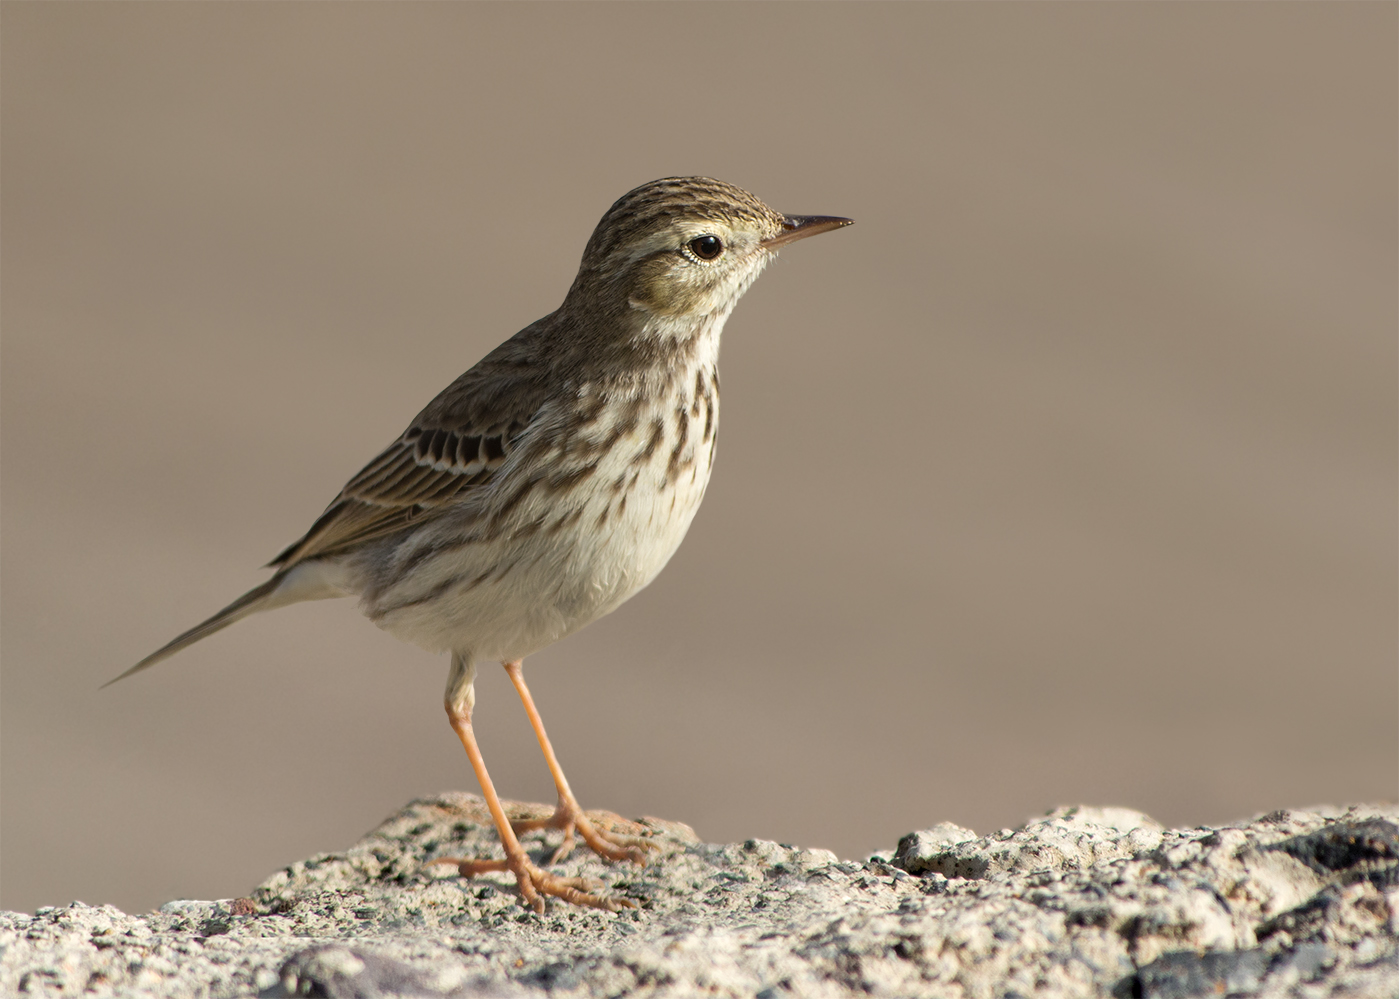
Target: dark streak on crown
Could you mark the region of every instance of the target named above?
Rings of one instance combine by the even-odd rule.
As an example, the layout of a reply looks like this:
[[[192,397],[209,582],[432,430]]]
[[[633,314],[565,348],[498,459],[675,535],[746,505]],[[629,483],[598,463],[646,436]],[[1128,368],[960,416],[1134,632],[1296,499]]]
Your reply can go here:
[[[672,177],[653,181],[638,187],[619,198],[604,215],[595,229],[584,253],[583,267],[595,266],[622,246],[628,245],[674,219],[720,220],[735,224],[755,223],[774,236],[782,230],[783,216],[771,209],[749,192],[728,183],[704,177]]]

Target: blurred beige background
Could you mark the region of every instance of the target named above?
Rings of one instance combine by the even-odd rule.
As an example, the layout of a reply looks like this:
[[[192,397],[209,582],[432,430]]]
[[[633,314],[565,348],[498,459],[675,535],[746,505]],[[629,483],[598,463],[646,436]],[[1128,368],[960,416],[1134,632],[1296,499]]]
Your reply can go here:
[[[1392,5],[53,5],[6,3],[3,17],[3,907],[25,909],[77,899],[139,911],[174,897],[234,897],[288,861],[347,845],[413,795],[476,785],[439,706],[447,663],[379,634],[347,601],[305,605],[242,623],[157,669],[99,693],[97,685],[265,577],[256,567],[300,534],[348,478],[461,369],[561,300],[593,224],[631,186],[665,174],[705,173],[748,187],[781,211],[854,216],[857,227],[791,248],[746,297],[726,330],[721,458],[706,503],[681,551],[655,585],[611,617],[531,660],[528,672],[566,769],[586,806],[686,820],[711,841],[764,837],[861,855],[944,819],[990,831],[1064,802],[1136,806],[1173,825],[1225,821],[1275,807],[1395,797],[1399,766],[1396,660],[1396,7]],[[478,684],[480,739],[506,796],[551,801],[552,788],[522,711],[498,669]]]

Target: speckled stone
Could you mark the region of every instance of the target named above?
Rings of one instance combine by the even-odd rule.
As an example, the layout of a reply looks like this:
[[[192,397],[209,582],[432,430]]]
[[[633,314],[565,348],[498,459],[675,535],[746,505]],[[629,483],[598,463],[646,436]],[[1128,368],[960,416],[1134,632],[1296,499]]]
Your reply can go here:
[[[318,855],[279,871],[243,899],[172,902],[142,917],[80,903],[25,914],[0,913],[0,995],[197,997],[315,995],[331,997],[551,996],[980,997],[1399,996],[1399,809],[1391,805],[1274,813],[1228,827],[1170,830],[1125,808],[1070,808],[986,837],[947,823],[903,838],[895,851],[859,862],[772,842],[705,845],[684,825],[591,813],[597,822],[651,835],[658,848],[647,867],[607,864],[582,850],[553,870],[593,879],[605,892],[632,899],[638,907],[615,914],[551,903],[542,917],[520,906],[511,878],[500,874],[467,881],[434,857],[500,855],[487,813],[477,796],[453,793],[412,802],[346,852]],[[526,839],[538,862],[547,862],[556,833]],[[515,816],[549,812],[544,806],[511,805]]]

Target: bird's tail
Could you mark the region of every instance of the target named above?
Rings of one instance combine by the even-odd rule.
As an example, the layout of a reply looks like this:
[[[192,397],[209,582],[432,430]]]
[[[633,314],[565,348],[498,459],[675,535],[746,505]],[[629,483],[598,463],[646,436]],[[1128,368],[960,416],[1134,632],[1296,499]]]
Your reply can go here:
[[[249,591],[213,616],[178,636],[102,686],[106,687],[158,663],[201,640],[252,614],[306,600],[342,596],[348,592],[331,582],[315,563],[300,563],[293,567],[279,572],[266,582]]]

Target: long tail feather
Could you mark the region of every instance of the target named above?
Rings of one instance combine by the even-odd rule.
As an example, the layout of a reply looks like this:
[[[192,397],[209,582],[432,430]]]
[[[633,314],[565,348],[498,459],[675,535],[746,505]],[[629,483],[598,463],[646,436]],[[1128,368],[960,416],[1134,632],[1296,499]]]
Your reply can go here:
[[[279,606],[281,602],[273,603],[271,598],[286,577],[286,573],[279,573],[261,585],[248,592],[207,620],[186,631],[118,676],[101,686],[104,688],[162,661],[191,645],[254,613],[272,606]]]

